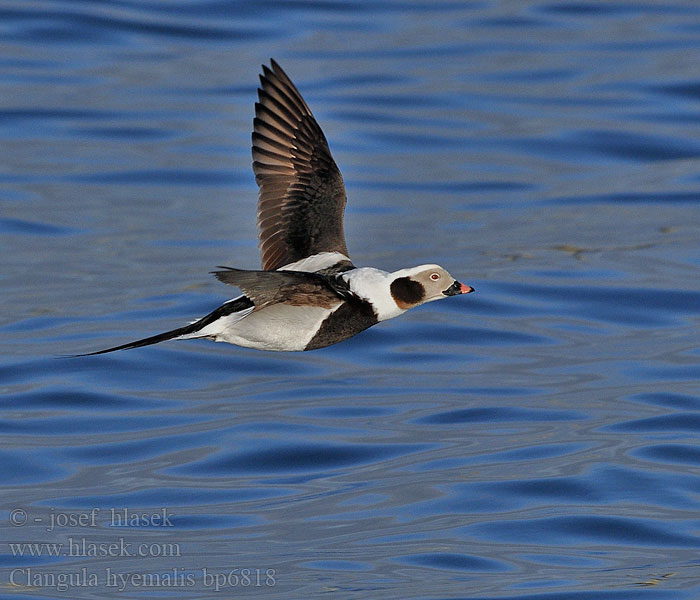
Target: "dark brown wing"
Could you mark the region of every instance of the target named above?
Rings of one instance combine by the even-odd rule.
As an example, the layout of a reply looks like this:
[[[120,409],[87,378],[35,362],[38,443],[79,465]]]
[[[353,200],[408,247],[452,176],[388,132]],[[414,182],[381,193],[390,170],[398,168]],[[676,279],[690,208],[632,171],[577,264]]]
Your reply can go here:
[[[252,138],[253,170],[260,189],[257,216],[263,269],[272,270],[321,252],[338,252],[348,256],[343,229],[343,216],[346,200],[345,188],[341,174],[332,157],[325,137],[307,105],[292,82],[275,61],[271,59],[271,69],[263,65]]]
[[[244,293],[255,305],[255,309],[259,310],[271,304],[286,304],[294,306],[318,306],[326,308],[333,308],[338,306],[343,299],[342,295],[345,291],[341,286],[343,279],[338,283],[324,276],[313,273],[290,271],[264,271],[244,270],[225,267],[219,267],[226,270],[212,272],[220,281],[240,288]]]

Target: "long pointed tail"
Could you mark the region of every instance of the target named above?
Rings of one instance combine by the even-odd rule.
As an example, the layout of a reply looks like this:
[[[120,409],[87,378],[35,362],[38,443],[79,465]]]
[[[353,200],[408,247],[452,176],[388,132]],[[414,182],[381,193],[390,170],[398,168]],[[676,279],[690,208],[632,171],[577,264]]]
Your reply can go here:
[[[254,306],[253,302],[245,296],[241,296],[225,303],[207,315],[185,326],[142,339],[117,346],[105,349],[87,353],[66,356],[66,358],[90,356],[102,354],[120,350],[136,348],[154,344],[164,341],[185,336],[196,338],[196,333],[200,331],[205,327],[222,317],[241,312],[247,315]]]
[[[195,333],[189,326],[185,326],[173,330],[117,346],[92,352],[81,354],[71,355],[68,357],[79,357],[97,355],[115,351],[136,348],[154,344],[171,339],[190,333]]]

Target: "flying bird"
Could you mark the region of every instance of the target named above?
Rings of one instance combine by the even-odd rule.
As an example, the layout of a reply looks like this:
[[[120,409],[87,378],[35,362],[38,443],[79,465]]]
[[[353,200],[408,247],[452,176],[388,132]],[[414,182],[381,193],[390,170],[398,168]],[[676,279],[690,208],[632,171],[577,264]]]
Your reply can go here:
[[[382,321],[394,318],[424,303],[474,291],[472,287],[459,282],[439,265],[427,264],[390,272],[371,267],[355,267],[349,258],[343,228],[346,193],[342,176],[331,154],[325,136],[298,90],[279,65],[272,59],[270,67],[263,65],[252,133],[253,170],[259,189],[257,213],[262,270],[246,270],[224,267],[212,273],[222,282],[239,288],[243,293],[220,306],[205,316],[185,326],[136,341],[77,356],[86,356],[146,346],[167,340],[204,338],[251,348],[273,351],[298,351],[318,349],[343,341]]]

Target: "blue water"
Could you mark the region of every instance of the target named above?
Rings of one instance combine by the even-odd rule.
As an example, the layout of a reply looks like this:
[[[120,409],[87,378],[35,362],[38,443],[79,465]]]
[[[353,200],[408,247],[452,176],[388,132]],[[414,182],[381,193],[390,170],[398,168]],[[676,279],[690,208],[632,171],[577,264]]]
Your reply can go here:
[[[0,599],[242,598],[688,600],[700,597],[700,13],[697,1],[333,2],[329,1],[39,0],[0,3],[0,332]],[[442,264],[478,293],[427,305],[331,348],[300,354],[264,353],[206,341],[176,342],[103,356],[57,360],[57,355],[87,352],[180,326],[235,294],[207,273],[218,264],[256,269],[255,192],[249,147],[257,74],[270,57],[277,59],[297,83],[325,131],[348,188],[346,234],[353,262],[391,270],[431,261]]]

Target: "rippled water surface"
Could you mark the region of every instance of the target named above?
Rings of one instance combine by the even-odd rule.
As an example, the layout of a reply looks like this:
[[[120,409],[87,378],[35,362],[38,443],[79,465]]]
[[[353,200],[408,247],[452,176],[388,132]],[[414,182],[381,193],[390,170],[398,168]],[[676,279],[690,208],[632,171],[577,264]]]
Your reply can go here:
[[[697,599],[700,595],[700,204],[700,9],[695,1],[290,2],[202,0],[29,0],[0,2],[0,278],[2,285],[0,388],[0,598],[310,598]],[[170,329],[205,313],[233,294],[207,273],[219,263],[256,269],[255,188],[249,146],[257,73],[271,56],[295,79],[325,131],[348,188],[346,234],[353,262],[392,270],[429,261],[442,264],[478,293],[427,305],[332,348],[301,354],[264,353],[206,341],[176,342],[103,356],[58,360],[57,355],[91,351]]]

